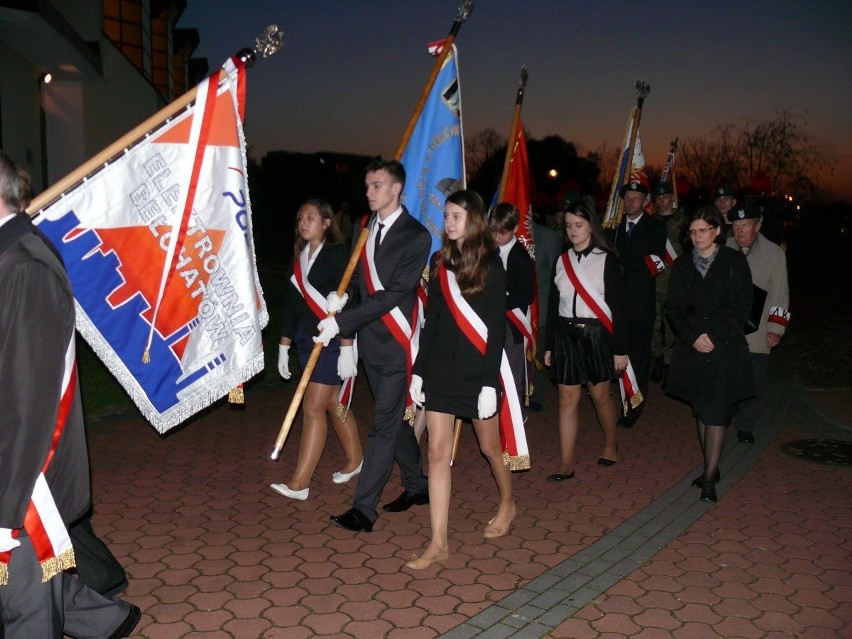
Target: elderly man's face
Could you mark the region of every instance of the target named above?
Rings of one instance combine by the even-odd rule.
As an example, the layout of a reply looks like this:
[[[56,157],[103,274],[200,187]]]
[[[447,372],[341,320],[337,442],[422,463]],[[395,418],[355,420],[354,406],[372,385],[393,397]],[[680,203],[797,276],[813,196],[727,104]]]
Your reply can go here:
[[[753,243],[761,227],[761,222],[757,219],[743,219],[734,221],[732,226],[734,239],[740,247],[748,247]]]

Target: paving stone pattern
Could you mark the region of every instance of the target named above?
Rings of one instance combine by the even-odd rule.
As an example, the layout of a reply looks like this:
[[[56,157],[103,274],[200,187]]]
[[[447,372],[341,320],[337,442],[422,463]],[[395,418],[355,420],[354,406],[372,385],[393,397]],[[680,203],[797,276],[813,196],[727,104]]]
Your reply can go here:
[[[703,505],[689,483],[698,471],[699,454],[690,407],[667,398],[654,386],[641,422],[634,430],[620,430],[619,462],[609,469],[595,465],[603,442],[589,399],[582,402],[577,479],[559,485],[545,482],[558,463],[555,392],[543,412],[532,413],[527,426],[533,468],[514,476],[518,514],[508,535],[485,542],[481,533],[497,508],[496,488],[469,426],[465,429],[454,476],[450,516],[450,560],[422,571],[408,570],[403,564],[429,542],[428,506],[380,516],[372,533],[353,534],[330,525],[327,518],[350,507],[355,484],[333,485],[330,475],[343,464],[343,454],[332,430],[306,502],[289,500],[269,490],[269,483],[286,481],[298,455],[300,421],[294,427],[278,463],[269,455],[295,385],[271,381],[248,390],[246,411],[213,408],[163,438],[137,416],[90,424],[96,529],[127,568],[131,583],[125,598],[141,607],[144,614],[134,636],[155,639],[365,638],[430,639],[437,637],[692,638],[717,637],[826,639],[852,637],[852,475],[849,468],[794,458],[781,452],[784,442],[814,437],[815,414],[800,409],[802,399],[782,357],[778,400],[769,405],[756,445],[738,444],[732,431],[723,457],[719,504]],[[368,430],[372,398],[361,379],[354,407],[363,441]],[[383,504],[401,491],[395,469],[383,495]],[[849,428],[819,425],[835,438],[852,439]]]

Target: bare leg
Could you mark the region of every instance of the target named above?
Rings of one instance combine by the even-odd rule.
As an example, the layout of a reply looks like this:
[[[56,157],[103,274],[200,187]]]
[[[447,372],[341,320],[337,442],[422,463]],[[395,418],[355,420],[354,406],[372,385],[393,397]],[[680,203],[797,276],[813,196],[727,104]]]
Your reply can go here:
[[[558,426],[560,445],[561,463],[558,470],[558,474],[570,475],[574,469],[575,448],[579,427],[578,405],[581,395],[581,385],[571,385],[557,384],[559,400],[558,407]]]
[[[615,403],[610,395],[610,381],[588,385],[590,395],[593,401],[604,436],[604,448],[601,457],[613,461],[617,461],[617,425],[618,415]]]
[[[291,490],[301,490],[309,487],[310,481],[324,449],[327,436],[327,429],[326,410],[329,400],[329,395],[333,394],[336,387],[312,382],[307,387],[303,402],[303,425],[298,463],[295,470],[287,485]]]
[[[512,476],[510,468],[503,461],[502,447],[500,441],[498,417],[495,416],[487,420],[472,419],[475,432],[482,452],[489,462],[498,490],[500,500],[497,514],[490,523],[489,528],[507,531],[509,525],[514,517],[515,511],[512,489]]]
[[[329,399],[326,409],[336,434],[344,450],[347,462],[340,472],[345,474],[353,472],[362,462],[363,457],[357,425],[354,415],[351,411],[345,411],[345,417],[338,413],[339,405],[337,397],[340,386],[333,386]]]
[[[432,538],[426,549],[420,556],[421,560],[432,561],[447,555],[448,549],[448,516],[451,491],[451,472],[450,461],[452,449],[454,415],[430,411],[426,411],[426,419],[428,434],[429,473],[428,477],[430,508],[430,517]]]

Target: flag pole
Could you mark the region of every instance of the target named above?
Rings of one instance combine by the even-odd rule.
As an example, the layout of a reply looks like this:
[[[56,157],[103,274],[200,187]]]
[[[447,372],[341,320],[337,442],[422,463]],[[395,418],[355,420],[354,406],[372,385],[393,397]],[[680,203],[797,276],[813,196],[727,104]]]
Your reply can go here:
[[[517,91],[516,99],[507,147],[507,151],[500,183],[497,194],[497,203],[500,203],[503,199],[508,178],[510,165],[513,157],[516,144],[515,141],[517,134],[518,126],[528,75],[526,66],[522,66],[520,74],[519,85]]]
[[[639,128],[644,100],[650,92],[650,85],[644,81],[637,80],[635,86],[637,93],[637,105],[634,110],[631,132],[628,149],[628,154],[625,172],[623,177],[621,187],[630,182],[630,177],[632,172],[635,143]],[[615,227],[620,224],[623,214],[623,199],[619,197],[615,218]]]
[[[118,139],[77,168],[59,180],[33,199],[26,211],[31,216],[43,209],[86,178],[108,164],[117,156],[125,152],[127,148],[133,146],[138,140],[169,121],[173,117],[196,100],[198,88],[197,85]],[[253,66],[259,53],[264,58],[274,55],[280,48],[283,34],[276,25],[269,25],[256,40],[254,48],[244,48],[234,56],[240,58],[246,68]],[[218,72],[218,81],[222,82],[227,76],[227,72],[223,69]]]
[[[455,20],[425,86],[420,99],[410,120],[394,156],[394,160],[400,160],[404,152],[434,84],[461,26],[473,11],[473,0],[462,0]],[[323,347],[321,343],[315,345],[305,366],[298,385],[276,439],[271,459],[277,460],[291,428],[311,375],[316,365]],[[369,227],[365,225],[358,238],[343,276],[337,289],[338,297],[346,292],[364,246],[369,236]]]

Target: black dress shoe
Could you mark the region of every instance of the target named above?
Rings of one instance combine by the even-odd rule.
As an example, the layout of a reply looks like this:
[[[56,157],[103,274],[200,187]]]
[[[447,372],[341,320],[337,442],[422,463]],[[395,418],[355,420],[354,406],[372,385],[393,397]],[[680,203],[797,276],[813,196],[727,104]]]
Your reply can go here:
[[[628,428],[633,428],[636,423],[635,421],[626,417],[622,417],[617,423],[617,427]]]
[[[692,481],[691,485],[699,488],[703,488],[704,484],[704,473],[702,473]],[[713,476],[713,483],[717,483],[720,481],[721,477],[718,467]]]
[[[123,622],[113,633],[109,635],[108,639],[119,639],[130,636],[132,632],[141,619],[141,610],[136,606],[131,604],[131,609]]]
[[[373,524],[362,512],[354,508],[352,508],[339,516],[330,516],[330,522],[336,526],[354,532],[371,532]]]
[[[712,482],[704,482],[702,488],[701,496],[700,497],[700,501],[704,502],[715,503],[717,502],[717,497],[715,489],[715,484]]]
[[[618,462],[615,460],[608,459],[606,458],[601,457],[597,459],[597,464],[600,466],[606,467],[610,467],[616,464]]]
[[[390,512],[400,512],[408,510],[412,505],[424,505],[429,503],[429,497],[428,493],[415,493],[405,490],[398,498],[382,506],[383,510]]]
[[[560,482],[572,479],[575,477],[575,472],[573,471],[569,474],[560,474],[558,473],[550,475],[546,478],[548,482]]]
[[[654,358],[654,363],[650,377],[650,380],[655,383],[661,382],[663,378],[664,369],[664,365],[662,360],[658,358]]]
[[[742,431],[737,431],[737,437],[739,442],[744,443],[754,444],[755,440],[754,436],[752,432]]]

